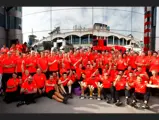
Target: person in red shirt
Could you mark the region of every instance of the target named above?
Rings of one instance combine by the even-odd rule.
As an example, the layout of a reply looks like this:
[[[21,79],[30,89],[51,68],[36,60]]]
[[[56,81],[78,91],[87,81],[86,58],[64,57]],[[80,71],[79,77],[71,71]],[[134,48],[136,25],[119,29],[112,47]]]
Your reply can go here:
[[[45,53],[41,52],[41,57],[37,60],[37,64],[38,66],[41,70],[46,76],[48,78],[49,77],[49,73],[47,72],[48,70],[48,58],[44,56],[44,54]]]
[[[55,53],[52,52],[50,57],[48,57],[48,62],[49,70],[49,74],[53,74],[51,73],[56,72],[58,75],[59,73],[58,74],[59,70],[59,59],[56,55],[55,57]]]
[[[151,59],[149,72],[153,71],[154,70],[159,72],[159,58],[157,57],[157,53],[153,53],[153,58]]]
[[[118,74],[117,67],[115,64],[112,68],[112,65],[111,68],[109,69],[111,69],[109,74],[112,79],[115,79],[116,75]]]
[[[79,81],[80,86],[81,90],[81,94],[80,99],[85,99],[86,98],[86,94],[90,92],[89,91],[88,85],[89,79],[87,78],[86,77],[85,73],[83,73],[82,72],[81,77]]]
[[[38,97],[40,97],[44,95],[45,91],[45,85],[46,77],[44,73],[42,73],[40,68],[38,68],[36,74],[34,74],[33,79],[33,80],[36,84],[38,91]]]
[[[33,80],[32,76],[29,76],[26,81],[22,84],[20,92],[20,102],[18,102],[17,107],[21,107],[19,106],[26,104],[28,105],[32,103],[36,103],[35,98],[35,97],[37,93],[37,88],[36,84]]]
[[[155,85],[159,85],[159,78],[158,71],[156,70],[152,70],[154,71],[150,71],[152,72],[152,76],[150,77],[149,84]],[[158,93],[158,89],[153,88],[149,90],[153,96],[154,95],[157,93]]]
[[[141,76],[137,76],[137,79],[135,83],[134,84],[135,91],[133,95],[133,100],[131,105],[137,108],[138,108],[140,107],[136,104],[137,102],[137,97],[138,99],[140,95],[140,97],[143,96],[144,96],[144,103],[141,107],[144,109],[148,109],[149,108],[148,103],[150,96],[150,92],[147,91],[147,87],[150,88],[159,88],[159,86],[157,85],[152,85],[147,83],[143,83],[142,80]]]
[[[2,53],[0,53],[0,95],[4,93],[2,87],[2,82],[3,70],[3,63],[2,63],[4,58]]]
[[[68,97],[65,97],[60,94],[58,88],[57,83],[57,79],[52,76],[54,75],[50,75],[50,76],[49,80],[46,80],[45,84],[46,88],[45,91],[48,97],[48,98],[53,99],[54,99],[59,102],[64,102],[62,103],[67,104]]]
[[[3,60],[3,70],[2,83],[3,91],[5,91],[6,87],[6,83],[9,79],[10,78],[11,78],[13,73],[15,72],[16,62],[15,60],[11,58],[11,54],[9,51],[7,54],[7,58],[6,56]]]
[[[33,51],[31,51],[31,55],[29,56],[28,57],[25,61],[26,69],[28,69],[31,75],[33,76],[36,72],[37,64],[37,60],[35,56],[35,52]]]
[[[18,43],[20,42],[18,40],[16,43],[16,50],[19,50],[17,51],[22,52],[23,47],[22,44]]]
[[[10,50],[5,46],[7,45],[3,45],[2,49],[1,47],[1,52],[5,54]]]
[[[16,59],[16,65],[15,72],[16,72],[18,76],[22,76],[22,73],[23,69],[22,71],[23,67],[22,69],[23,65],[23,60],[24,62],[23,56],[20,52],[19,55]]]
[[[21,81],[17,78],[17,74],[15,73],[12,74],[12,78],[10,78],[7,82],[7,84],[6,89],[5,94],[6,92],[4,100],[6,103],[10,103],[16,101],[17,99],[17,97],[19,93],[18,88],[21,83],[20,84]]]
[[[69,98],[73,98],[73,97],[71,93],[72,92],[72,88],[73,80],[68,76],[66,72],[65,71],[60,79],[59,78],[58,84],[60,85],[60,89],[62,90],[64,96],[68,96]]]
[[[115,79],[113,83],[113,85],[115,89],[115,97],[117,101],[115,105],[118,106],[122,105],[122,101],[121,103],[119,94],[123,91],[125,90],[126,82],[125,78],[121,76],[123,75],[122,71],[120,71],[120,74],[119,72]]]
[[[110,74],[105,73],[104,74],[101,78],[103,88],[102,91],[104,98],[105,100],[106,98],[107,103],[111,103],[111,101],[115,99],[114,92],[114,90],[112,86],[113,86],[113,79],[108,75]],[[110,97],[109,95],[110,92]]]
[[[132,94],[133,92],[134,94],[134,85],[133,87],[135,80],[136,82],[136,76],[132,73],[134,72],[129,72],[129,74],[126,80],[125,94],[126,104],[130,105],[129,104],[130,102],[130,98]]]
[[[129,73],[132,73],[133,71],[131,66],[129,66],[128,65],[127,70],[126,69],[123,76],[128,77],[129,77]]]
[[[116,62],[117,66],[117,70],[120,71],[125,71],[126,67],[127,67],[127,63],[126,58],[123,58],[121,54],[118,56],[117,64]]]

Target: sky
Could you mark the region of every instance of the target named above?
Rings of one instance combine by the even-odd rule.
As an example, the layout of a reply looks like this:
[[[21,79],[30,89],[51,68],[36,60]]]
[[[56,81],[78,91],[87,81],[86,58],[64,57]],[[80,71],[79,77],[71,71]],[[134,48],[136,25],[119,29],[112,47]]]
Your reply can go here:
[[[89,28],[93,26],[94,23],[103,23],[109,25],[112,32],[120,33],[126,35],[132,34],[135,38],[142,39],[143,39],[143,35],[144,25],[143,23],[144,19],[144,11],[143,7],[93,7],[93,15],[92,12],[92,7],[23,7],[23,20],[22,24],[23,34],[23,41],[28,41],[28,35],[32,34],[32,29],[34,34],[37,36],[37,39],[41,39],[44,37],[48,36],[48,33],[55,28],[55,27],[60,26],[61,30],[61,32],[72,30],[74,25],[80,25],[83,27]]]

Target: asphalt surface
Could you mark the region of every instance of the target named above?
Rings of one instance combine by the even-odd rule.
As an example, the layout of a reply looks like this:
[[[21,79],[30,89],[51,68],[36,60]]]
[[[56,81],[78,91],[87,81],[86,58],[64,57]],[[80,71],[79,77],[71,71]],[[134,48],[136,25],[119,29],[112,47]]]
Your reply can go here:
[[[102,101],[92,100],[87,99],[81,100],[78,96],[74,96],[74,98],[73,99],[69,99],[68,104],[66,105],[62,103],[59,103],[46,97],[43,97],[36,100],[38,102],[34,103],[36,104],[24,105],[18,108],[16,106],[17,102],[9,104],[5,104],[2,99],[4,98],[0,97],[0,113],[159,113],[159,98],[155,97],[151,97],[150,100],[149,104],[150,106],[150,110],[139,110],[132,107],[123,105],[124,106],[118,107],[112,104],[107,104],[103,99]]]

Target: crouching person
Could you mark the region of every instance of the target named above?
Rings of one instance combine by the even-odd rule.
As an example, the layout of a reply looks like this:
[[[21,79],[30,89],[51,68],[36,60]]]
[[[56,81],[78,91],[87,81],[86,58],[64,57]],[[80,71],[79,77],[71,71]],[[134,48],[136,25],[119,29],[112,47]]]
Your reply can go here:
[[[137,76],[137,79],[135,83],[134,84],[135,91],[133,95],[133,100],[131,105],[137,108],[141,107],[136,104],[137,102],[137,98],[139,98],[143,97],[144,104],[141,106],[143,109],[149,109],[148,103],[150,96],[150,92],[146,89],[149,88],[159,88],[159,85],[153,85],[146,83],[148,82],[143,82],[141,76]]]
[[[88,80],[90,79],[86,79],[86,76],[83,72],[82,74],[79,82],[81,90],[81,94],[80,99],[85,99],[86,97],[86,95],[85,94],[89,92],[88,85]]]
[[[45,87],[46,87],[45,91],[48,97],[48,98],[53,99],[54,99],[59,102],[66,104],[67,104],[68,97],[65,97],[60,94],[58,88],[57,83],[57,79],[54,79],[53,75],[50,75],[49,80],[46,81]]]
[[[121,106],[122,104],[122,102],[120,100],[120,96],[123,91],[124,93],[126,82],[125,78],[122,77],[121,74],[118,74],[113,84],[115,89],[115,97],[117,101],[115,105],[117,106]]]
[[[19,78],[18,80],[17,75],[18,74],[14,73],[12,74],[12,78],[10,78],[7,82],[6,91],[4,101],[5,102],[8,104],[10,103],[18,100],[19,91],[18,90],[19,85],[21,84]]]
[[[61,92],[64,96],[68,96],[69,98],[73,98],[72,93],[72,86],[73,82],[70,77],[69,78],[66,72],[64,72],[61,78],[60,78],[58,82],[59,86],[59,88]]]
[[[112,99],[114,102],[115,98],[113,86],[113,79],[106,73],[105,72],[104,76],[101,77],[102,84],[103,86],[102,93],[104,97],[104,100],[105,98],[107,103],[111,103]]]
[[[28,105],[32,103],[37,103],[35,101],[35,97],[37,93],[37,86],[35,81],[34,83],[32,76],[29,76],[26,81],[22,84],[20,92],[20,101],[17,105],[17,107],[22,106],[20,105],[27,104]]]

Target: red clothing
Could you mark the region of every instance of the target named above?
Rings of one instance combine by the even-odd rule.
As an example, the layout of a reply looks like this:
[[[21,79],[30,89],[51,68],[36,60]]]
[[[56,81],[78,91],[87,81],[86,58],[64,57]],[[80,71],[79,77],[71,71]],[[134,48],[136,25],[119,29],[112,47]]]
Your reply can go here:
[[[134,85],[135,89],[135,92],[145,94],[146,93],[146,89],[147,89],[146,83],[137,83],[137,81]]]
[[[31,74],[27,75],[23,73],[22,76],[22,83],[25,82],[30,75]]]
[[[151,76],[150,78],[150,82],[154,85],[159,85],[159,76],[153,77],[155,76]]]
[[[142,68],[142,70],[146,71],[146,66],[144,66],[148,64],[147,58],[146,60],[146,56],[144,57],[139,57],[141,56],[137,57],[136,62],[136,63],[141,64],[143,65],[138,65],[136,66],[141,66]]]
[[[110,88],[112,86],[112,82],[113,82],[112,78],[107,78],[109,79],[104,79],[102,80],[103,88]]]
[[[117,81],[116,85],[115,86],[115,87],[117,91],[124,90],[126,85],[126,81],[125,78],[121,78],[121,80]]]
[[[151,62],[150,63],[150,67],[149,71],[151,71],[155,70],[159,72],[159,58],[153,58]]]
[[[46,84],[47,84],[56,85],[57,83],[57,81],[55,80],[46,80],[46,83],[45,85],[47,86],[45,87],[45,92],[47,93],[51,91],[51,90],[55,90],[55,87],[49,86],[48,87]]]
[[[140,77],[142,78],[142,82],[148,81],[149,80],[145,75],[147,75],[147,72],[142,71],[140,72],[136,71],[138,72],[135,72],[136,77],[137,76],[143,74],[144,74],[144,76]]]
[[[98,76],[94,78],[90,78],[88,84],[94,86],[92,87],[97,88],[96,82],[97,84],[100,80]]]
[[[60,75],[64,75],[62,74],[68,71],[64,68],[61,68],[60,71]]]
[[[22,44],[16,44],[16,50],[19,50],[17,51],[22,52],[23,47]]]
[[[28,69],[30,73],[35,73],[36,71],[37,63],[37,59],[36,61],[35,57],[30,57],[26,59],[26,65],[33,64],[30,66],[26,68]]]
[[[120,70],[125,70],[127,66],[125,65],[126,61],[125,59],[118,59],[117,64],[117,69]]]
[[[115,78],[118,73],[118,71],[116,70],[110,70],[110,75],[113,80],[115,79]]]
[[[26,89],[27,89],[27,90],[29,92],[27,92],[23,93],[25,94],[29,94],[27,93],[30,92],[31,92],[36,88],[37,88],[36,84],[33,80],[29,85],[28,81],[27,81],[23,83],[21,88]]]
[[[22,64],[23,58],[19,57],[17,57],[16,62],[16,72],[22,72]]]
[[[16,78],[15,80],[12,78],[8,80],[7,83],[7,87],[11,86],[9,87],[16,86],[13,88],[6,88],[6,92],[16,92],[18,88],[19,83],[20,83],[19,79]]]
[[[7,57],[7,59],[6,57],[3,61],[3,66],[6,65],[16,65],[15,61],[16,62],[14,59],[12,59]],[[15,67],[7,68],[3,67],[3,72],[6,73],[14,73],[15,71]]]
[[[58,62],[60,60],[56,57],[49,57],[48,59],[48,63],[51,62],[49,63],[55,62],[53,64],[49,66],[49,71],[58,71],[59,69],[59,68],[58,64],[59,66]]]
[[[4,73],[3,72],[3,56],[0,56],[0,74]]]
[[[70,77],[67,77],[65,80],[62,76],[60,79],[61,81],[63,86],[67,86],[68,81],[71,80]]]
[[[10,50],[7,48],[3,48],[2,46],[1,51],[1,52],[6,53]]]
[[[47,58],[39,58],[37,62],[38,62],[38,64],[40,67],[42,71],[43,71],[47,70],[48,66],[48,62]]]
[[[133,74],[133,70],[128,71],[130,70],[126,70],[124,73],[125,76],[126,74],[126,77],[129,77],[129,73],[131,73],[132,72]]]
[[[44,88],[45,84],[46,78],[45,74],[41,73],[40,75],[36,74],[34,74],[33,79],[36,83],[38,89],[39,88]]]

